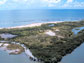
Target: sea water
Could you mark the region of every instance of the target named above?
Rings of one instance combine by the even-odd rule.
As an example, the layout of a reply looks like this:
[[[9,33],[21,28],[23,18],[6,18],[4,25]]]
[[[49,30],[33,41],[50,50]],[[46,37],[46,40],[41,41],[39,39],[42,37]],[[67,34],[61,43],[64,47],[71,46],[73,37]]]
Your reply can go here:
[[[56,10],[52,9],[54,10],[6,10],[0,11],[0,28],[4,28],[18,26],[30,24],[35,23],[45,22],[56,21],[74,21],[83,20],[84,18],[84,10],[82,9],[71,9],[69,10],[65,9],[59,10],[61,9]],[[1,51],[0,49],[0,63],[36,63],[32,61],[23,53],[19,55],[10,55],[4,51]],[[83,52],[84,54],[83,48],[84,50],[84,45],[81,46],[83,47],[79,47],[79,48],[74,51],[76,52],[74,52],[69,56],[67,57],[69,58],[65,57],[64,58],[61,62],[64,63],[68,63],[66,62],[71,63],[75,63],[73,62],[78,63],[84,63],[84,56]]]
[[[54,9],[51,9],[47,10],[0,10],[0,28],[4,28],[9,27],[18,26],[30,24],[35,23],[45,22],[54,21],[72,21],[83,20],[84,18],[84,10],[82,9],[60,9],[56,10]]]

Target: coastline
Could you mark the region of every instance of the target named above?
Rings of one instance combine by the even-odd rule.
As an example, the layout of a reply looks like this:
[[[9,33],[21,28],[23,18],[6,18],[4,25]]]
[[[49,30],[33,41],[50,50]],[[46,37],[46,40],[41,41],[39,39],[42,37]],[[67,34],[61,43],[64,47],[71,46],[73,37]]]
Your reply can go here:
[[[56,63],[61,61],[62,58],[66,55],[70,53],[82,43],[83,43],[84,39],[84,37],[83,39],[84,33],[82,32],[80,33],[75,36],[72,32],[72,28],[73,30],[74,28],[84,26],[84,22],[83,21],[77,22],[70,22],[72,23],[68,22],[62,22],[64,21],[60,22],[51,22],[43,23],[38,23],[30,24],[30,25],[22,27],[22,26],[17,27],[9,28],[5,30],[6,29],[0,30],[2,34],[3,33],[5,32],[13,34],[14,32],[14,35],[20,35],[16,38],[14,38],[9,41],[17,42],[21,42],[19,43],[26,45],[26,47],[27,47],[31,50],[29,51],[33,53],[31,54],[29,53],[27,53],[31,55],[30,56],[33,54],[36,58],[40,61],[43,61],[45,63],[56,62]],[[30,28],[26,30],[26,28],[24,27],[35,27],[35,30],[34,28],[31,28],[30,30]],[[24,30],[20,31],[17,30],[22,30],[17,28],[24,28]],[[46,32],[44,31],[48,31],[47,34],[49,35],[47,35],[42,33]],[[58,36],[60,35],[66,38],[63,38],[57,37]],[[56,23],[56,25],[54,25],[54,28],[52,27],[54,23]],[[49,33],[53,33],[53,36],[51,34],[50,36]],[[56,38],[55,36],[54,38],[55,34],[54,33],[55,33],[57,34]],[[57,23],[59,23],[59,25],[57,25]],[[51,30],[53,31],[49,31],[47,30]],[[40,26],[38,27],[37,27],[34,26]],[[15,30],[12,29],[16,28],[15,29]],[[50,23],[52,24],[47,24]],[[43,34],[39,34],[40,33],[41,33]],[[19,36],[22,35],[21,37]],[[49,55],[48,53],[49,51]],[[42,25],[43,24],[45,25]],[[49,40],[46,40],[47,39]],[[62,40],[59,40],[60,39]]]
[[[26,25],[17,26],[4,28],[0,28],[1,29],[9,29],[22,28],[33,27],[37,26],[41,26],[43,24],[56,23],[60,23],[65,21],[56,21],[54,22],[52,21],[50,22],[38,23],[34,23]]]
[[[46,24],[55,23],[60,23],[65,21],[56,21],[54,22],[52,21],[50,22],[38,23],[34,23],[26,25],[17,26],[13,27],[1,28],[0,29],[17,29],[20,28],[18,29],[30,27],[41,26],[42,24]],[[32,55],[31,51],[22,45],[21,45],[25,50],[25,54],[30,57],[30,59],[34,60],[34,61],[38,59]],[[15,51],[17,50],[13,51],[10,51],[17,54]],[[9,50],[8,54],[10,52]],[[6,48],[6,50],[7,50],[7,49]]]
[[[24,52],[29,58],[30,60],[37,61],[38,60],[27,47],[23,44],[21,44],[17,42],[10,42],[12,43],[8,42],[1,42],[0,40],[0,50],[6,51],[8,54],[16,55],[20,54]],[[14,49],[9,47],[11,47],[11,46],[15,47],[19,46],[19,47]],[[20,48],[21,48],[21,49],[20,50]]]

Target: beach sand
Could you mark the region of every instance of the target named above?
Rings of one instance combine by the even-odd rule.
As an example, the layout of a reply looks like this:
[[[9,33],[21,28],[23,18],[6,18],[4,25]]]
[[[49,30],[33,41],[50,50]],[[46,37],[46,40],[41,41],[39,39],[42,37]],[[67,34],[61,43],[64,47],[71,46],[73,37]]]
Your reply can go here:
[[[42,24],[55,23],[60,23],[65,21],[56,21],[54,22],[50,22],[38,23],[34,23],[26,25],[18,26],[5,28],[0,28],[1,29],[9,29],[22,28],[30,27],[41,26]]]

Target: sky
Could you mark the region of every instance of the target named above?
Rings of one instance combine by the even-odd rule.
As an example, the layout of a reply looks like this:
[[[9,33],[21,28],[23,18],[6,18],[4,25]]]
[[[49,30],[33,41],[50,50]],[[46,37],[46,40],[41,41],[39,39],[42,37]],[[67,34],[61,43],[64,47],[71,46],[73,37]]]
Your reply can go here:
[[[23,9],[84,9],[84,0],[0,0],[0,10],[10,10]]]

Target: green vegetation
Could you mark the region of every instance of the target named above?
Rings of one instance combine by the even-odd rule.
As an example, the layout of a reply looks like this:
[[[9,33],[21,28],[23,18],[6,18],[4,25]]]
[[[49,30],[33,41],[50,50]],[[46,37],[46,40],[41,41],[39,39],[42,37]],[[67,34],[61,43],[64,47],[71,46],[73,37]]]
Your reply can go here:
[[[10,39],[5,39],[11,42],[12,41],[19,42],[24,44],[32,51],[33,55],[37,57],[39,59],[45,62],[46,63],[56,63],[60,61],[64,55],[68,54],[69,53],[70,53],[84,41],[84,30],[83,30],[80,32],[75,36],[72,31],[73,28],[80,27],[84,26],[84,21],[81,21],[77,22],[69,22],[57,23],[59,24],[51,23],[55,25],[53,26],[48,26],[52,24],[44,24],[40,26],[36,27],[25,28],[17,29],[2,29],[0,30],[0,34],[3,33],[9,33],[13,34],[18,35],[17,37]],[[56,36],[50,36],[43,33],[47,30],[52,30],[55,34],[56,32]],[[59,31],[56,31],[57,28]],[[63,37],[58,37],[58,36],[62,36]],[[1,41],[3,39],[1,38],[0,38]]]
[[[21,50],[17,53],[19,54],[23,52],[24,50],[24,48],[19,45],[15,44],[11,44],[7,46],[8,51],[9,50],[13,50],[18,49]]]

